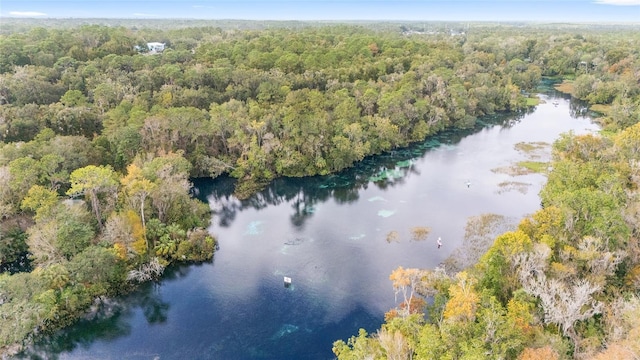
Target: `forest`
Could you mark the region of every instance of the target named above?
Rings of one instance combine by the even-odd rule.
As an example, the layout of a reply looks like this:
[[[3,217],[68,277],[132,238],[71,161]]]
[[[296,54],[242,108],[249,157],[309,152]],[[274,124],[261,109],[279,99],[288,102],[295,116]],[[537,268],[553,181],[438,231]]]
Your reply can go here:
[[[640,260],[636,234],[637,200],[636,150],[640,99],[640,35],[634,27],[522,26],[518,24],[429,25],[314,24],[310,26],[220,26],[213,24],[154,26],[126,23],[110,24],[34,23],[5,25],[0,33],[0,320],[0,352],[14,352],[35,336],[69,325],[107,298],[128,292],[140,283],[160,277],[164,268],[175,262],[211,260],[218,242],[205,230],[210,220],[209,207],[193,197],[191,179],[227,174],[237,179],[236,196],[246,198],[276,178],[325,175],[346,169],[364,158],[419,141],[447,128],[471,128],[479,117],[500,112],[521,112],[538,103],[534,92],[543,76],[565,80],[560,87],[601,113],[602,135],[583,137],[568,135],[555,143],[553,171],[541,196],[544,208],[521,224],[517,232],[500,235],[477,264],[461,269],[399,269],[390,276],[396,290],[407,296],[375,335],[361,334],[333,345],[338,359],[383,358],[577,358],[612,351],[639,353]],[[164,51],[148,51],[148,42],[165,43]]]

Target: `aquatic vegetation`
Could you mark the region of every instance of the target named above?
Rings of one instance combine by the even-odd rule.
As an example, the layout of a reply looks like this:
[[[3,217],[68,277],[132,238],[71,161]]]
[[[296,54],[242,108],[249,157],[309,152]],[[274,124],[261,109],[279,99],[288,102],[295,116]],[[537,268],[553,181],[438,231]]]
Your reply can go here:
[[[561,93],[573,94],[574,90],[574,88],[573,81],[565,80],[561,83],[557,84],[553,87],[558,91],[563,92]]]
[[[527,183],[514,181],[506,181],[499,184],[498,185],[499,189],[496,192],[500,194],[511,191],[517,191],[523,194],[525,194],[528,192],[528,188],[533,185],[531,183]]]
[[[526,98],[526,105],[529,106],[536,106],[540,104],[540,99],[536,97],[530,97]]]
[[[528,173],[546,173],[549,166],[550,165],[546,162],[530,161],[521,161],[517,163],[518,167],[528,170]]]
[[[456,146],[452,144],[442,144],[441,146],[436,149],[436,151],[451,151],[456,149]]]
[[[505,174],[511,176],[518,176],[527,175],[532,173],[534,172],[525,167],[516,164],[508,166],[507,166],[491,169],[492,172],[496,173]]]
[[[532,159],[536,159],[541,157],[545,155],[550,155],[551,144],[544,142],[520,142],[515,144],[514,148],[518,151],[525,154],[528,157]]]
[[[590,106],[590,110],[591,110],[599,115],[608,115],[611,113],[612,109],[612,105],[598,104],[594,104]]]
[[[306,239],[302,237],[297,237],[290,239],[285,242],[285,245],[292,246],[301,245],[299,244],[303,243]]]
[[[516,225],[515,219],[509,218],[502,215],[491,213],[487,213],[476,216],[468,217],[465,229],[465,233],[462,245],[454,251],[448,259],[444,262],[449,270],[456,271],[462,270],[477,263],[479,259],[491,246],[495,238],[500,234],[515,229]]]
[[[429,138],[431,139],[426,140],[423,144],[425,148],[433,148],[437,147],[441,145],[441,142],[437,139],[433,138]]]
[[[525,154],[528,158],[528,160],[516,162],[517,163],[511,165],[492,169],[491,172],[506,174],[510,176],[517,176],[526,175],[534,173],[547,173],[549,165],[547,162],[538,161],[534,161],[535,159],[546,158],[550,157],[550,144],[543,142],[520,142],[513,147],[518,151]]]
[[[427,238],[431,231],[431,227],[421,226],[417,226],[410,229],[410,241],[422,241]],[[401,235],[397,230],[393,230],[386,234],[386,240],[388,243],[395,242],[400,242]]]
[[[428,227],[422,226],[412,227],[411,232],[412,236],[412,240],[416,241],[420,241],[425,240],[430,233],[432,228]]]
[[[401,168],[409,167],[413,164],[413,160],[411,159],[408,160],[400,161],[396,163],[396,167]]]
[[[405,176],[405,172],[400,169],[395,168],[393,169],[386,169],[373,176],[372,176],[368,179],[372,182],[378,182],[384,180],[392,180],[401,178]]]
[[[291,324],[284,324],[279,330],[275,332],[273,336],[272,335],[271,340],[277,340],[285,336],[295,332],[298,331],[299,327],[295,325]]]
[[[385,209],[378,211],[378,216],[385,217],[389,217],[395,214],[397,210],[383,210]]]
[[[247,235],[258,235],[262,233],[263,231],[262,226],[264,222],[259,220],[257,221],[252,221],[252,222],[248,224],[247,228],[244,234]]]
[[[395,242],[399,242],[399,233],[396,231],[390,231],[386,236],[386,240],[388,243]]]

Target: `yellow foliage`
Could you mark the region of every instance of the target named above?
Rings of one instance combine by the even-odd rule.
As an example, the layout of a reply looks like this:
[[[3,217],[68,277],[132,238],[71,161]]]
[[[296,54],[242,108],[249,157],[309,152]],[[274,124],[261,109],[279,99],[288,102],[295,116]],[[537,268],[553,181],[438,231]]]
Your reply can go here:
[[[456,321],[474,321],[479,300],[478,294],[474,291],[473,286],[475,283],[475,279],[471,277],[470,278],[466,272],[461,272],[456,275],[457,282],[450,286],[449,291],[450,298],[445,307],[444,313],[443,315],[445,320]]]
[[[577,256],[578,254],[577,249],[574,247],[569,245],[565,245],[562,249],[563,254],[568,258],[573,258]]]
[[[559,278],[564,278],[569,276],[576,275],[576,268],[568,263],[555,262],[551,262],[551,269],[554,274]]]
[[[117,257],[123,260],[127,259],[126,258],[127,250],[126,245],[123,244],[119,242],[114,244],[113,248]]]
[[[542,209],[533,214],[533,215],[522,220],[518,227],[518,229],[526,233],[529,237],[535,241],[542,241],[544,235],[553,237],[558,234],[555,233],[563,228],[564,217],[562,211],[558,208],[554,206],[550,206]]]
[[[166,107],[170,107],[172,105],[173,101],[173,94],[169,92],[164,92],[161,96],[160,102],[162,106]]]
[[[145,236],[145,233],[140,216],[136,212],[132,210],[126,210],[125,216],[127,221],[131,227],[133,237],[135,240],[132,245],[133,250],[140,255],[145,254],[147,250],[147,244]]]
[[[534,326],[532,325],[534,322],[534,317],[532,314],[532,304],[525,302],[519,301],[512,298],[507,305],[507,317],[510,325],[516,329],[521,333],[525,335],[530,335],[534,330]]]
[[[132,244],[132,248],[137,254],[142,255],[146,254],[147,248],[146,241],[143,239],[139,239],[141,240],[137,240]]]
[[[517,230],[512,232],[507,232],[497,237],[493,244],[485,254],[481,258],[478,265],[481,267],[485,264],[487,264],[490,259],[498,253],[502,253],[508,261],[516,255],[530,249],[532,245],[532,241],[526,233],[521,230]]]
[[[624,130],[616,135],[614,141],[616,146],[623,151],[632,155],[637,155],[640,148],[640,123],[636,123],[636,124],[629,127]]]
[[[556,240],[551,236],[547,234],[541,235],[540,242],[548,246],[550,249],[554,249],[556,244]]]
[[[508,232],[501,235],[495,240],[494,246],[496,246],[502,251],[505,256],[509,258],[515,255],[523,252],[530,249],[532,245],[532,242],[530,238],[525,232],[518,230],[514,232]]]
[[[389,277],[393,284],[394,290],[399,288],[404,287],[411,285],[411,277],[416,275],[419,269],[405,269],[401,266],[400,266],[392,272]]]
[[[142,172],[140,168],[136,165],[132,163],[127,166],[127,175],[123,177],[120,181],[123,186],[126,186],[132,182],[142,177]]]

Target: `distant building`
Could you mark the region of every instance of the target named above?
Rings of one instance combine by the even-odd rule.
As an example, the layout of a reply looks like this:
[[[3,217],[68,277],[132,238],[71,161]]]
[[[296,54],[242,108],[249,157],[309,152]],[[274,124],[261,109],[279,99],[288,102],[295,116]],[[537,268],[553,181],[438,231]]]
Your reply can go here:
[[[165,43],[155,42],[150,42],[146,44],[148,49],[144,49],[143,47],[136,45],[134,49],[140,52],[149,51],[147,52],[151,54],[163,52],[165,48]]]
[[[154,53],[156,53],[164,51],[165,47],[165,43],[153,42],[148,42],[147,45],[149,52]]]

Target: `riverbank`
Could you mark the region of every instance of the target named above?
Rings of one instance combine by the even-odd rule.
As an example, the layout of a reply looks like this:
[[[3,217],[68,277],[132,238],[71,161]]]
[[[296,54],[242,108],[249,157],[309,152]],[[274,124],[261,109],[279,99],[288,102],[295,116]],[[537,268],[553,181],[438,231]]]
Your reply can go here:
[[[470,219],[487,220],[481,214],[500,214],[498,225],[509,224],[540,207],[538,194],[544,176],[527,171],[517,175],[494,170],[549,152],[549,145],[560,133],[571,130],[581,134],[597,129],[587,118],[571,118],[569,102],[560,98],[557,108],[545,94],[544,101],[531,112],[510,116],[504,115],[482,118],[474,129],[445,131],[408,147],[371,157],[340,173],[325,176],[277,179],[247,200],[240,200],[233,196],[233,179],[227,178],[196,182],[201,198],[208,200],[212,213],[212,224],[209,231],[220,239],[220,248],[212,263],[182,269],[180,274],[162,279],[158,284],[126,299],[124,312],[112,321],[83,323],[64,331],[45,348],[51,355],[63,342],[65,358],[73,359],[141,354],[171,358],[181,357],[267,359],[298,358],[323,359],[332,357],[330,344],[337,339],[347,338],[361,327],[373,332],[384,322],[383,314],[395,305],[389,274],[398,266],[433,268],[444,262],[464,243],[466,227]],[[428,229],[425,239],[415,236],[414,229]],[[284,275],[293,279],[290,288],[283,285]],[[388,234],[395,232],[396,236],[389,243]],[[442,237],[443,245],[438,249],[437,238]],[[500,185],[510,181],[512,186]]]

